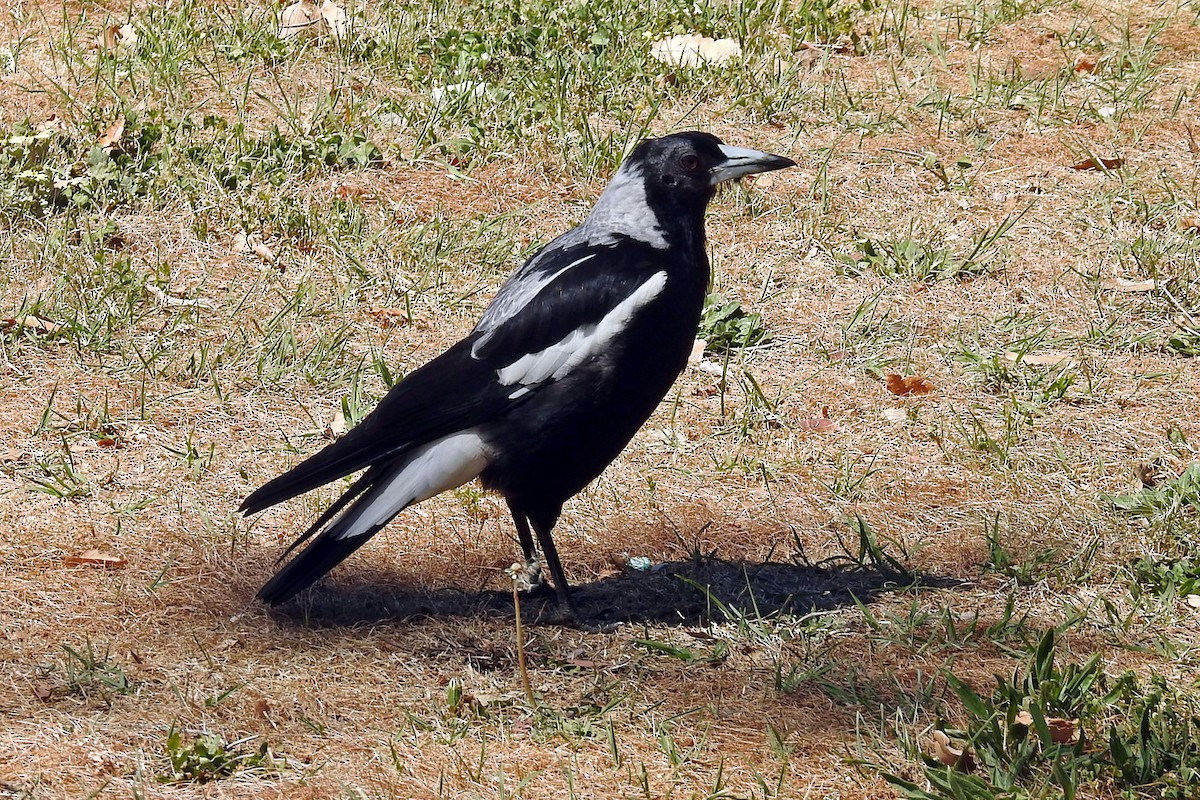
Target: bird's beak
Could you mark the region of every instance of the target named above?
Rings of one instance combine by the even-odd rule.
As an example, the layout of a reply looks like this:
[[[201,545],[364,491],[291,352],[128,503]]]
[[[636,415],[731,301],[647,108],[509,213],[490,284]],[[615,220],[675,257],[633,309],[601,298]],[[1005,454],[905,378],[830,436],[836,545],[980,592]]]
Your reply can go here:
[[[788,158],[760,151],[721,144],[720,149],[725,157],[724,161],[713,167],[710,173],[710,184],[715,185],[750,174],[765,172],[796,166],[796,162]]]

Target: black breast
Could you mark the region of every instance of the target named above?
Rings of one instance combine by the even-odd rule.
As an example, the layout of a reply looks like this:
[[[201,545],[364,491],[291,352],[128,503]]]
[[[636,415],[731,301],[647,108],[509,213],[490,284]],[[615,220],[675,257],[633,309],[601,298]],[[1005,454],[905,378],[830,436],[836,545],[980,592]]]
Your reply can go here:
[[[663,291],[632,318],[627,328],[617,336],[601,357],[583,365],[553,384],[542,386],[516,412],[499,418],[483,432],[497,452],[496,460],[481,476],[484,485],[506,495],[528,510],[545,507],[554,509],[595,479],[624,448],[657,407],[685,366],[694,342],[708,281],[707,259],[699,270],[669,271]]]

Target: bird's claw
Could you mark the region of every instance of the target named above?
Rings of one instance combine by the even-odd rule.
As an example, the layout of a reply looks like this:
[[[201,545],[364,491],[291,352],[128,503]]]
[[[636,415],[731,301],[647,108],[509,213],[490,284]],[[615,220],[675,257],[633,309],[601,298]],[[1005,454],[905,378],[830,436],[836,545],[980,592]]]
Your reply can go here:
[[[517,586],[520,591],[532,594],[546,587],[544,576],[542,570],[540,557],[535,556],[525,561],[524,569],[516,576]]]

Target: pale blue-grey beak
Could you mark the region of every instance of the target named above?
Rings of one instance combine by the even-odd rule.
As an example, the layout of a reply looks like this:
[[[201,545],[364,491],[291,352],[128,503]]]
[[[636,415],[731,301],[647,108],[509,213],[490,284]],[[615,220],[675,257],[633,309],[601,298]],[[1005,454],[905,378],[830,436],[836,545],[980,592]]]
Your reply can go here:
[[[720,149],[725,157],[724,161],[712,168],[710,172],[710,183],[714,185],[750,174],[765,172],[795,166],[797,162],[785,157],[747,148],[743,148],[720,144]]]

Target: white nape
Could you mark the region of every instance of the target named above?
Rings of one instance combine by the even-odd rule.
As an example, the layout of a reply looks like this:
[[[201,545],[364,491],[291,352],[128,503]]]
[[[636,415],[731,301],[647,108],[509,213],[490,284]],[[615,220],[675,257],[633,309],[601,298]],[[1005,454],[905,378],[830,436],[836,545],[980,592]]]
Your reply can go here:
[[[592,244],[608,245],[620,242],[618,236],[622,235],[648,244],[656,249],[667,249],[669,245],[656,214],[648,202],[643,171],[641,167],[625,162],[596,202],[592,211],[578,229],[585,240]]]

